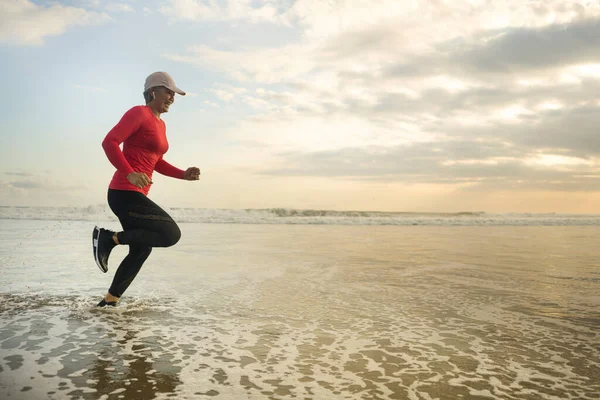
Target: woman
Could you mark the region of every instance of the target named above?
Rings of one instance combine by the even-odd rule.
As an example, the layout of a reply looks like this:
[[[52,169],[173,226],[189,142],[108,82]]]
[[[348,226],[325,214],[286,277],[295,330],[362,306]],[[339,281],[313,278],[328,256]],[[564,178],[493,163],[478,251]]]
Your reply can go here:
[[[196,167],[191,167],[183,171],[166,162],[163,158],[168,149],[165,124],[160,116],[168,111],[175,98],[175,94],[186,95],[183,91],[176,86],[171,76],[165,72],[155,72],[146,78],[144,89],[145,106],[136,106],[127,111],[116,126],[108,133],[102,143],[103,148],[109,160],[117,169],[109,185],[108,196],[108,204],[121,223],[123,231],[115,232],[95,226],[93,233],[93,250],[96,263],[103,272],[108,272],[108,257],[116,245],[129,245],[129,254],[124,258],[116,272],[108,292],[98,306],[103,307],[107,305],[115,306],[136,275],[154,247],[170,247],[179,241],[181,232],[174,220],[159,206],[147,197],[152,181],[153,170],[173,178],[189,180],[199,180],[200,170]],[[123,142],[123,151],[119,146]]]

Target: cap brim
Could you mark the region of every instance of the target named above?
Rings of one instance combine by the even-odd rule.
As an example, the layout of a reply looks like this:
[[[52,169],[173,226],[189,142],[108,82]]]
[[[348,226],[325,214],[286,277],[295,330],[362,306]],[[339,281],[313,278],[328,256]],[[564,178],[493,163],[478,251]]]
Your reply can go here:
[[[180,95],[185,96],[186,94],[187,93],[175,86],[170,86],[164,85],[164,87]]]

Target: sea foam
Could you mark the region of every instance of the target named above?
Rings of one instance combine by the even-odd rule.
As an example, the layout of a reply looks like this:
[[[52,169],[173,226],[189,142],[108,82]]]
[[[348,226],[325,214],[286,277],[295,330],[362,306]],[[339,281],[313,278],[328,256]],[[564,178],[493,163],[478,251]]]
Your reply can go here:
[[[515,213],[497,214],[482,212],[434,213],[355,211],[343,211],[277,208],[259,209],[218,209],[196,208],[164,208],[177,222],[235,224],[302,224],[325,225],[411,225],[473,226],[477,225],[486,226],[490,225],[509,226],[600,226],[600,215],[590,214],[554,214]],[[84,207],[42,207],[0,206],[0,219],[80,221],[116,221],[115,217],[107,205],[92,205]]]

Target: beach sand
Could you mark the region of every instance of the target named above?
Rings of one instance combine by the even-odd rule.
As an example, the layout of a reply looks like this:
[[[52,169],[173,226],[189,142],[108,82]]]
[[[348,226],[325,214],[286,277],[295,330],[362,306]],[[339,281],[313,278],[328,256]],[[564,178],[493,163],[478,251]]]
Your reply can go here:
[[[408,399],[600,399],[600,308],[599,227],[417,226],[256,225],[181,223],[182,241],[170,249],[155,249],[117,308],[99,309],[93,306],[102,298],[126,249],[120,246],[111,254],[109,274],[102,274],[92,259],[90,221],[0,220],[0,398],[5,399]],[[115,221],[104,224],[106,228],[119,228]]]

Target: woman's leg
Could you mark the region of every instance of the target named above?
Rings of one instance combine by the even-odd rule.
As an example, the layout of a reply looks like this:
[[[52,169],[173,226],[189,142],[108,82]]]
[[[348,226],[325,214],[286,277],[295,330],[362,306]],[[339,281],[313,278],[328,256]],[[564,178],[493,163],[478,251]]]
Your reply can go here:
[[[129,254],[124,258],[116,272],[110,287],[108,293],[115,298],[119,299],[131,283],[152,251],[152,247],[145,246],[147,247],[132,245],[130,245]]]
[[[117,233],[117,237],[119,244],[123,244],[154,247],[168,247],[172,246],[178,242],[181,236],[180,229],[174,220],[158,205],[141,193],[132,191],[127,191],[109,190],[108,197],[109,206],[119,219],[124,229],[123,231]]]
[[[105,302],[114,302],[118,300],[129,286],[139,271],[152,250],[152,247],[170,247],[179,241],[181,235],[180,230],[175,222],[162,208],[142,194],[137,192],[109,190],[108,199],[110,207],[119,219],[124,230],[115,234],[119,244],[126,244],[130,246],[129,254],[124,258],[116,272],[108,293],[105,298]]]

